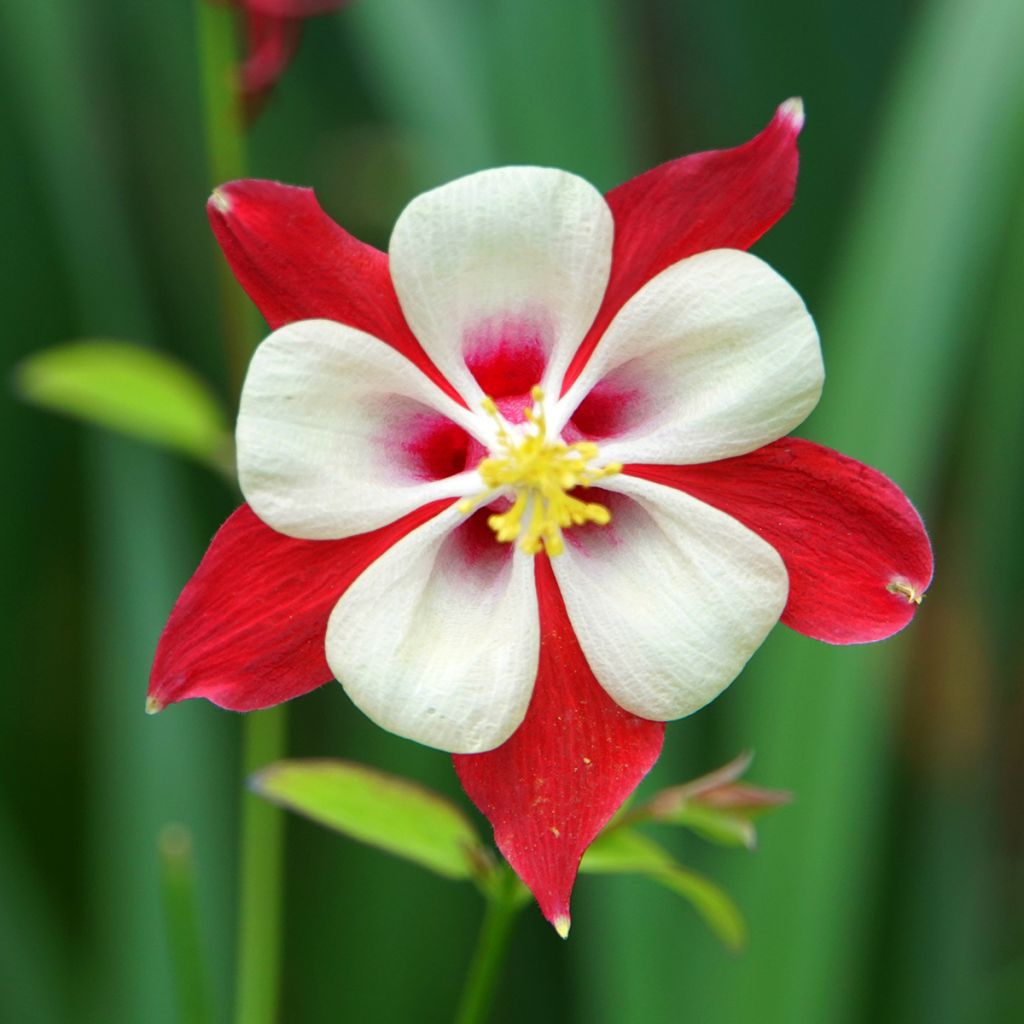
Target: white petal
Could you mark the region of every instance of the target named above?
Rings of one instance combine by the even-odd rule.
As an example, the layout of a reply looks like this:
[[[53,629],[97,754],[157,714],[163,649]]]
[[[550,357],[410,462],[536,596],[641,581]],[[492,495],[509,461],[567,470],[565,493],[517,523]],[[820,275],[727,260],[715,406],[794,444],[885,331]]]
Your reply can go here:
[[[691,714],[716,697],[737,675],[780,616],[787,598],[788,578],[782,560],[773,548],[731,517],[679,491],[623,475],[607,480],[607,485],[629,498],[603,493],[597,500],[611,497],[612,523],[608,526],[569,530],[565,552],[551,561],[573,626],[595,677],[619,705],[644,718],[665,721]]]
[[[439,391],[413,364],[375,337],[329,320],[300,321],[279,329],[261,344],[252,359],[243,390],[236,431],[240,488],[257,515],[279,533],[306,539],[330,539],[355,535],[387,524],[432,500],[466,493],[475,487],[476,474],[458,474],[435,480],[424,478],[411,463],[406,445],[426,423],[449,419],[470,430],[478,420]]]
[[[800,297],[785,280],[758,258],[737,250],[715,250],[693,256],[666,269],[636,293],[614,318],[582,373],[560,404],[556,426],[561,426],[596,384],[620,401],[615,432],[600,449],[608,461],[683,464],[711,461],[751,451],[788,433],[808,415],[820,397],[824,374],[816,328]]]
[[[470,753],[492,749],[506,740],[523,720],[536,678],[539,646],[539,626],[532,558],[492,539],[472,537],[473,523],[451,530],[461,516],[449,509],[405,537],[370,566],[343,595],[329,618],[325,650],[329,665],[353,701],[376,723],[394,733],[449,752]]]
[[[543,382],[552,391],[597,313],[608,280],[613,234],[612,214],[602,196],[586,181],[563,171],[532,167],[507,167],[472,174],[417,197],[401,214],[392,233],[389,250],[391,275],[406,319],[432,360],[474,408],[482,395],[465,359],[509,340],[537,342],[547,364]]]

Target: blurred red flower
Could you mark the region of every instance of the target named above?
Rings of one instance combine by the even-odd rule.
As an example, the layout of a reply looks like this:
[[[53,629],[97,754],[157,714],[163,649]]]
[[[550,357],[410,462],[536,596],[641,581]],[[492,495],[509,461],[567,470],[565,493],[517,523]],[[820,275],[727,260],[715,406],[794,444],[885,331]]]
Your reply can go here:
[[[232,0],[245,17],[246,55],[241,67],[241,86],[247,116],[252,117],[259,111],[270,92],[289,64],[297,49],[303,20],[310,17],[335,11],[346,5],[350,0]]]

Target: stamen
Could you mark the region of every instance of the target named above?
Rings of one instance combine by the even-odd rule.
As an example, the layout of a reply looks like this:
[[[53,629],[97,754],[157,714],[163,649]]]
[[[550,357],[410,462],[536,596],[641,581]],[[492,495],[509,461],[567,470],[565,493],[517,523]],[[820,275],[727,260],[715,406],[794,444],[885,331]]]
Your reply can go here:
[[[886,589],[891,593],[904,596],[908,602],[917,605],[921,605],[924,595],[916,590],[912,585],[906,582],[898,581],[893,581],[888,584]]]
[[[506,512],[490,515],[488,524],[501,542],[519,541],[520,549],[529,554],[539,553],[542,549],[553,556],[564,552],[563,529],[590,522],[603,526],[611,521],[611,512],[601,504],[583,501],[567,493],[578,487],[589,487],[592,483],[621,471],[621,464],[614,463],[597,469],[589,464],[600,455],[597,445],[590,442],[578,442],[571,445],[548,439],[543,389],[535,386],[531,391],[532,405],[523,411],[527,427],[518,431],[506,422],[492,398],[486,397],[481,404],[484,411],[496,424],[496,441],[491,455],[481,461],[478,468],[487,490],[458,502],[458,511],[467,514],[488,503],[503,492],[511,490],[515,493],[514,503]]]

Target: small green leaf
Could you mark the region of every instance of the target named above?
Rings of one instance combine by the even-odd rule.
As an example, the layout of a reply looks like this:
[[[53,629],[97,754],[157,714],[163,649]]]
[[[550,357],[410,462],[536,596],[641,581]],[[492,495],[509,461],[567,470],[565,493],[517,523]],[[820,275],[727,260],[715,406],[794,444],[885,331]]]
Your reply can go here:
[[[645,873],[674,866],[675,862],[670,853],[651,839],[633,830],[626,828],[615,828],[601,833],[586,851],[580,866],[580,871],[586,873]]]
[[[686,783],[668,788],[656,794],[646,804],[624,816],[629,823],[653,821],[687,827],[705,839],[725,846],[742,846],[752,850],[756,845],[756,829],[753,821],[766,812],[790,802],[793,797],[788,792],[761,788],[740,782],[740,778],[750,765],[752,754],[744,753],[717,770]]]
[[[185,453],[222,471],[230,457],[231,443],[224,410],[206,383],[184,365],[163,354],[125,341],[90,339],[64,344],[32,355],[16,367],[15,388],[24,399],[39,406]]]
[[[618,828],[601,834],[586,852],[580,866],[580,872],[594,874],[641,874],[666,887],[687,899],[721,941],[731,949],[737,950],[745,945],[747,932],[742,915],[727,893],[708,879],[679,865],[667,851],[648,837],[627,828]]]
[[[478,877],[488,856],[468,819],[450,802],[438,794],[400,778],[384,774],[363,766],[336,760],[278,761],[252,776],[250,783],[253,790],[267,799],[345,835],[411,861],[447,877],[458,879]]]
[[[720,887],[701,875],[679,866],[670,871],[651,873],[649,877],[687,899],[719,939],[730,949],[737,951],[743,948],[747,941],[747,929],[743,916],[730,896]]]
[[[683,825],[708,841],[724,846],[754,849],[756,845],[756,829],[748,817],[698,803],[685,803],[673,813],[657,820],[673,824]]]

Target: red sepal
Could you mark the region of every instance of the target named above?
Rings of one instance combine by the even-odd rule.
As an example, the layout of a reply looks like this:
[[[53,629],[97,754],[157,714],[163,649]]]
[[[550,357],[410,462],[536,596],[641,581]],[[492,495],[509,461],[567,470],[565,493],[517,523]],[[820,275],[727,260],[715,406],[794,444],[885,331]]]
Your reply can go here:
[[[311,691],[333,678],[323,651],[328,618],[340,596],[364,569],[398,540],[451,504],[447,500],[434,502],[381,529],[338,541],[295,540],[271,530],[245,505],[237,509],[217,533],[203,559],[177,601],[158,644],[150,679],[149,697],[153,710],[187,698],[203,697],[226,709],[246,711],[269,707]]]
[[[594,322],[566,373],[564,391],[576,379],[614,315],[643,285],[672,264],[697,253],[718,248],[749,249],[792,205],[799,163],[796,142],[804,120],[797,100],[781,105],[764,131],[739,147],[693,154],[660,165],[613,189],[605,196],[614,216],[615,232],[611,272],[604,299]]]
[[[524,722],[507,742],[492,752],[453,756],[455,769],[466,792],[494,827],[495,841],[508,862],[534,894],[545,917],[564,935],[569,923],[569,900],[581,857],[588,846],[654,764],[661,749],[665,724],[638,718],[616,705],[600,686],[590,670],[572,628],[548,559],[537,555],[536,573],[541,632],[540,660],[534,693]]]
[[[207,204],[211,227],[236,277],[273,329],[303,319],[326,318],[354,327],[381,339],[409,359],[445,392],[461,404],[462,400],[426,355],[404,319],[389,274],[387,255],[350,235],[321,210],[312,190],[251,178],[220,185]]]
[[[892,635],[908,624],[932,579],[933,561],[930,543],[921,518],[900,489],[880,472],[828,448],[797,438],[785,438],[751,453],[713,463],[689,466],[626,465],[623,472],[680,489],[732,516],[756,532],[779,552],[789,573],[790,591],[782,621],[797,631],[829,643],[844,644],[877,641]]]

